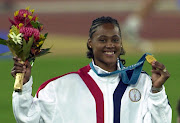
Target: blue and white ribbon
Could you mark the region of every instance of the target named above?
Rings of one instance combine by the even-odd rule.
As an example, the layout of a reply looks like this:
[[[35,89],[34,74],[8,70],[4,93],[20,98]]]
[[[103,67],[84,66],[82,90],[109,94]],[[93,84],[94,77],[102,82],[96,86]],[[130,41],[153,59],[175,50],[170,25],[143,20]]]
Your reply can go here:
[[[137,81],[142,70],[143,65],[146,59],[147,54],[148,55],[153,55],[149,53],[145,53],[136,64],[126,67],[125,68],[119,59],[120,68],[122,69],[118,70],[108,73],[99,74],[94,67],[91,61],[90,66],[91,68],[98,76],[103,77],[104,77],[112,75],[119,73],[121,74],[122,82],[125,84],[136,84]],[[132,75],[130,79],[128,77],[126,71],[134,69]]]

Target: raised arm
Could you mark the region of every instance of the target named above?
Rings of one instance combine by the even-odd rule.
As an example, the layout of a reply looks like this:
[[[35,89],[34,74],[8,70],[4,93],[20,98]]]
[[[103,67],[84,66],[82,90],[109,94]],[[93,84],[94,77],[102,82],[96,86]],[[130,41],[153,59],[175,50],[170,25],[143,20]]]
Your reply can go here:
[[[166,81],[170,76],[169,72],[167,71],[165,66],[161,63],[157,62],[159,61],[154,61],[152,64],[152,86],[151,91],[149,95],[148,102],[148,108],[151,115],[152,121],[154,123],[171,123],[172,117],[172,110],[170,106],[169,102],[166,95],[164,86],[163,86]]]
[[[32,96],[32,88],[33,80],[31,76],[30,78],[31,72],[31,66],[29,62],[25,63],[27,64],[21,64],[17,62],[21,59],[15,57],[14,60],[14,66],[11,72],[11,73],[14,77],[16,73],[18,73],[25,72],[24,83],[22,90],[22,92],[13,92],[12,102],[13,106],[13,110],[15,118],[18,123],[42,123],[46,121],[47,122],[52,122],[52,120],[54,112],[55,102],[53,89],[53,85],[48,85],[47,88],[43,89],[43,91],[39,92],[39,95],[42,95],[37,98]]]

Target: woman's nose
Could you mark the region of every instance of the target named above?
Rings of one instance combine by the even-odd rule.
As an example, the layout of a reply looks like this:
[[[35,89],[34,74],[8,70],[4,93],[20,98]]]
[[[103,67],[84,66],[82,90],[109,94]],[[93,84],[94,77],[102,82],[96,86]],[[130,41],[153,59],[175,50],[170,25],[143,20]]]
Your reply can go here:
[[[108,48],[112,48],[115,47],[114,43],[110,41],[109,40],[106,44],[107,49]]]

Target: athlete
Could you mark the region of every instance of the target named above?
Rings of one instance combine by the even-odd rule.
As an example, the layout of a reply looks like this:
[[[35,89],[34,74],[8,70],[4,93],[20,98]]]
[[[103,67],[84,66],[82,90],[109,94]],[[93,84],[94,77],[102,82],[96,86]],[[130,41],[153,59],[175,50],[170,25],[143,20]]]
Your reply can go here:
[[[146,52],[152,52],[153,50],[153,45],[148,40],[144,39],[140,36],[140,32],[146,19],[152,12],[157,4],[158,4],[159,0],[142,0],[139,8],[134,12],[129,15],[128,16],[124,23],[122,29],[123,27],[122,33],[123,31],[123,36],[124,36],[126,40],[130,42],[130,44],[141,51]]]
[[[17,122],[40,123],[121,123],[171,123],[172,115],[172,111],[165,92],[164,84],[170,75],[163,64],[156,61],[152,61],[152,78],[144,72],[140,71],[138,79],[134,84],[124,82],[123,77],[125,72],[130,79],[133,75],[132,74],[133,70],[130,69],[123,73],[117,73],[113,72],[122,70],[121,63],[124,64],[125,62],[120,56],[125,54],[122,41],[120,28],[117,20],[110,17],[100,17],[93,21],[89,31],[89,38],[87,42],[88,51],[87,53],[87,57],[92,59],[92,62],[88,65],[80,69],[76,72],[72,72],[49,80],[42,84],[34,97],[31,96],[33,80],[31,76],[31,68],[30,63],[24,64],[17,63],[20,59],[14,56],[14,66],[11,73],[14,77],[16,73],[25,72],[24,83],[22,92],[13,92],[13,111]]]

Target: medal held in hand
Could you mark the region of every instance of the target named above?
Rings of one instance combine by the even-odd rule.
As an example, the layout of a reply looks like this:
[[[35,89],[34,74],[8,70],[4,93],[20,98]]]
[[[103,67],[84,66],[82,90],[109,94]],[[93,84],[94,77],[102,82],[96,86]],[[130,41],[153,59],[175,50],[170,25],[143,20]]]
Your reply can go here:
[[[41,24],[38,20],[38,19],[37,15],[34,15],[34,9],[32,10],[29,9],[29,6],[28,8],[19,10],[14,13],[14,20],[9,19],[9,20],[11,23],[12,24],[8,35],[8,40],[5,40],[0,38],[0,44],[7,45],[9,48],[13,56],[15,56],[22,59],[21,60],[20,63],[25,63],[23,62],[29,61],[30,62],[35,60],[35,58],[45,54],[49,53],[50,48],[42,49],[42,46],[44,42],[47,37],[48,32],[44,35],[40,33],[43,29],[43,24]],[[23,80],[24,78],[24,73],[17,73],[15,79],[14,90],[18,92],[22,91]],[[9,54],[7,53],[2,53],[5,54]]]
[[[152,64],[153,61],[158,61],[151,55],[147,55],[146,58],[147,62],[151,64]]]

